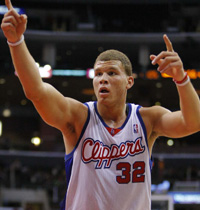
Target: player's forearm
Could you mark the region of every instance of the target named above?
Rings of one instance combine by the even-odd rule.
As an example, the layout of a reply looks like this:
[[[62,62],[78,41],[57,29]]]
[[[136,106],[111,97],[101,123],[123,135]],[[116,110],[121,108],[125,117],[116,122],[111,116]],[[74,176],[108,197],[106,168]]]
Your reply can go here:
[[[28,50],[24,41],[23,43],[15,47],[10,47],[10,50],[14,66],[19,78],[22,85],[25,93],[28,98],[37,97],[40,95],[38,93],[41,88],[42,84],[42,80],[39,73],[38,69],[34,60]]]
[[[199,131],[200,129],[200,103],[199,98],[191,82],[190,82],[184,86],[177,86],[178,91],[180,99],[180,106],[183,117],[185,122],[188,129],[191,129],[191,131]]]

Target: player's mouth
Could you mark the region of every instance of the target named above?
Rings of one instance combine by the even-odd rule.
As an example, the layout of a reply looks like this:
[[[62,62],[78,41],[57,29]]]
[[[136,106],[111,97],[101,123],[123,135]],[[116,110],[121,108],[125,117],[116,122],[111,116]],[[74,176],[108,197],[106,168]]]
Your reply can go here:
[[[99,91],[100,95],[103,95],[101,96],[106,95],[110,92],[109,91],[106,87],[101,87]]]

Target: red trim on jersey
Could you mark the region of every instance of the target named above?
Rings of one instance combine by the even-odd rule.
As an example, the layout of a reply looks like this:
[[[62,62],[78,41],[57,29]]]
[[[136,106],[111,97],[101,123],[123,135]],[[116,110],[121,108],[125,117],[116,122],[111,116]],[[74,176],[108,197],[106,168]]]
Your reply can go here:
[[[120,131],[122,130],[119,128],[111,128],[106,126],[106,128],[108,131],[113,137],[115,135]]]

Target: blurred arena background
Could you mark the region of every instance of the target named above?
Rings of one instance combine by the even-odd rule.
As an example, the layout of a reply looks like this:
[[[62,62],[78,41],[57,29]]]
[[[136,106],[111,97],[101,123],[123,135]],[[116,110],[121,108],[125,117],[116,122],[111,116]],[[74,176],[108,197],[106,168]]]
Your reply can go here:
[[[98,54],[104,50],[113,48],[120,50],[128,55],[133,65],[135,80],[135,85],[129,92],[127,101],[146,106],[161,105],[173,111],[179,109],[179,102],[175,84],[165,75],[159,76],[155,67],[150,64],[149,54],[156,54],[165,49],[162,37],[166,32],[173,43],[174,48],[179,54],[198,94],[200,94],[200,0],[41,0],[12,0],[13,4],[19,13],[26,13],[28,17],[28,28],[25,34],[25,39],[29,49],[38,64],[41,75],[46,82],[50,83],[66,96],[72,97],[83,102],[95,100],[94,93],[92,87],[93,64]],[[2,32],[0,30],[0,210],[58,210],[60,202],[64,196],[66,188],[64,165],[64,145],[60,132],[44,123],[36,112],[31,102],[26,99],[21,86],[14,71],[7,44]],[[152,172],[152,210],[196,210],[200,208],[200,132],[186,138],[178,139],[158,138],[153,150],[154,166]],[[0,20],[5,13],[4,0],[0,1]]]

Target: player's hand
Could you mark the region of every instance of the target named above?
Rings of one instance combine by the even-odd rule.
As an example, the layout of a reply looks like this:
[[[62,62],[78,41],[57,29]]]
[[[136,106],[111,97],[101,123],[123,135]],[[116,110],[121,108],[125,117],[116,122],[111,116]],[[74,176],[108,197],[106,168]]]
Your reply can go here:
[[[166,73],[177,81],[181,81],[184,77],[185,76],[184,71],[183,64],[179,56],[176,52],[174,52],[172,44],[167,35],[164,35],[163,38],[166,45],[167,50],[162,52],[156,56],[157,55],[151,55],[150,58],[152,60],[152,64],[154,65],[157,64],[160,66],[156,69],[161,73]]]
[[[8,9],[8,12],[5,14],[3,19],[2,20],[1,27],[2,29],[4,34],[8,41],[14,43],[20,40],[22,36],[26,29],[27,21],[27,16],[23,14],[24,15],[19,15],[13,7],[11,1],[9,0],[5,0],[5,3]]]

